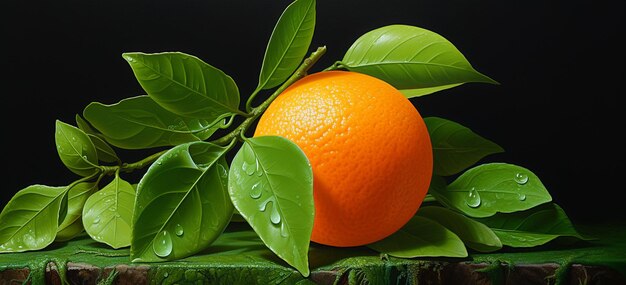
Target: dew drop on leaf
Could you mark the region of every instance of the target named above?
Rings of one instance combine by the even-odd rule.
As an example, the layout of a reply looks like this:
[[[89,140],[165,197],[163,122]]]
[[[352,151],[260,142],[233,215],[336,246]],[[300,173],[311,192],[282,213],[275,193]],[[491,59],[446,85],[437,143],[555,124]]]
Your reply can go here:
[[[465,201],[468,206],[474,208],[479,207],[481,203],[481,198],[479,193],[476,189],[472,187],[468,194]]]
[[[261,182],[256,182],[252,187],[250,193],[250,197],[254,199],[257,199],[261,197],[262,193],[262,189]]]
[[[518,198],[521,202],[522,201],[526,200],[526,195],[523,193],[518,193]]]
[[[517,173],[514,178],[514,179],[518,184],[522,185],[527,183],[529,179],[528,175],[527,175],[523,173]]]
[[[242,169],[248,176],[252,176],[253,175],[255,171],[255,167],[251,164],[244,161],[242,165]]]
[[[272,210],[270,216],[270,221],[273,222],[271,223],[276,225],[279,224],[281,221],[281,217],[278,211],[275,206],[276,205],[273,205]]]
[[[166,231],[162,231],[162,232],[158,234],[153,244],[153,249],[155,254],[160,257],[166,257],[170,255],[172,251],[172,242],[171,235]]]
[[[281,229],[280,233],[282,237],[287,238],[289,235],[286,229],[286,223],[282,223],[281,225]]]
[[[100,217],[96,217],[93,221],[92,223],[94,224],[98,224],[100,221]]]
[[[37,245],[37,241],[32,234],[28,233],[23,236],[23,242],[26,246],[31,247],[36,247]]]
[[[267,206],[270,202],[273,202],[271,201],[273,200],[269,199],[265,201],[260,204],[259,209],[262,213],[263,212],[266,210]]]
[[[175,227],[175,234],[180,237],[181,236],[184,234],[184,230],[182,226],[179,224],[178,223]]]

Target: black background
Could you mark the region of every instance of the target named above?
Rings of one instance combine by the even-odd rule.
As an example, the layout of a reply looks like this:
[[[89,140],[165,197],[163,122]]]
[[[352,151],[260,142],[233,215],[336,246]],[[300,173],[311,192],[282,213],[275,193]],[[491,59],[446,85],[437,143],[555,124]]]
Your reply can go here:
[[[441,0],[421,1],[340,1],[318,0],[316,28],[311,50],[325,44],[329,51],[312,71],[323,69],[339,59],[356,38],[368,31],[388,24],[408,24],[435,31],[450,40],[468,59],[476,69],[498,81],[501,85],[471,83],[428,96],[411,99],[423,116],[439,116],[458,122],[502,146],[507,152],[490,156],[483,161],[507,162],[528,168],[541,178],[556,203],[560,204],[576,223],[626,218],[624,207],[624,142],[620,137],[624,129],[624,104],[617,101],[623,93],[625,59],[624,52],[624,1],[501,1]],[[2,108],[2,208],[15,192],[32,184],[67,185],[77,177],[62,165],[55,150],[54,126],[57,119],[74,124],[74,116],[93,100],[108,104],[143,93],[130,68],[120,55],[124,52],[137,51],[148,52],[179,51],[191,54],[224,71],[235,79],[244,98],[256,87],[263,53],[275,23],[289,1],[211,1],[207,0],[159,1],[24,1],[6,0],[1,4]],[[135,152],[122,152],[130,162],[145,154]]]

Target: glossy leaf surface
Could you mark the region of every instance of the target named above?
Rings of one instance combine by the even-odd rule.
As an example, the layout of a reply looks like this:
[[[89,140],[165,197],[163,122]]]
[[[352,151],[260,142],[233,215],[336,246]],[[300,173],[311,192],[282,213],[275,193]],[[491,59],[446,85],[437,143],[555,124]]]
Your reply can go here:
[[[499,212],[508,213],[525,210],[550,201],[552,198],[543,184],[537,176],[529,170],[520,166],[504,163],[485,163],[467,170],[443,190],[438,188],[430,188],[432,195],[440,202],[449,208],[457,210],[471,217],[486,217],[491,216]]]
[[[58,120],[56,122],[55,141],[59,157],[65,166],[71,171],[81,176],[88,176],[95,173],[97,171],[98,163],[97,151],[94,145],[85,132],[73,126]]]
[[[227,149],[207,142],[191,142],[174,147],[162,155],[156,162],[152,164],[140,182],[133,220],[133,230],[131,246],[131,257],[134,262],[155,262],[178,259],[192,255],[206,248],[220,235],[230,220],[233,213],[233,207],[228,195],[227,184],[228,166],[223,156]]]
[[[435,175],[448,176],[456,174],[470,167],[486,156],[504,151],[501,147],[493,142],[482,137],[465,127],[455,122],[445,119],[437,117],[426,117],[424,120],[428,129],[433,149],[433,171]]]
[[[203,119],[212,122],[236,113],[240,113],[238,110],[240,98],[238,89],[233,79],[220,70],[206,63],[194,56],[178,52],[150,53],[124,53],[123,57],[130,65],[139,83],[150,97],[161,106],[169,111],[182,116]]]
[[[339,65],[349,70],[368,74],[381,79],[399,89],[417,89],[446,86],[450,88],[462,83],[475,82],[496,83],[495,81],[475,70],[459,50],[450,42],[439,34],[422,28],[406,25],[389,25],[371,31],[358,38],[348,50]]]
[[[444,207],[432,206],[425,207],[422,207],[418,210],[417,215],[435,221],[453,232],[465,243],[465,245],[475,250],[483,252],[490,252],[502,248],[502,244],[498,237],[490,228],[483,224],[454,211],[448,209]]]
[[[248,222],[271,251],[306,276],[309,274],[308,257],[308,252],[312,230],[315,209],[313,203],[313,176],[311,167],[307,158],[297,145],[285,138],[276,136],[264,136],[247,139],[233,159],[230,170],[228,186],[229,193],[235,207],[242,216]]]
[[[0,214],[0,253],[5,252],[19,252],[42,249],[54,241],[57,231],[59,225],[64,216],[67,205],[66,195],[67,191],[66,187],[56,187],[41,185],[31,185],[17,192],[4,208]]]
[[[82,219],[77,219],[72,223],[66,226],[62,229],[59,229],[54,240],[54,242],[63,242],[71,240],[83,234],[85,234],[84,232],[84,228],[82,223]]]
[[[414,216],[406,225],[396,232],[383,240],[367,245],[372,249],[392,256],[404,258],[425,257],[466,257],[468,253],[462,240],[454,233],[438,223],[425,217],[418,216]]]
[[[96,193],[91,195],[85,203],[82,213],[82,219],[85,230],[95,241],[102,242],[116,249],[129,246],[131,234],[131,223],[133,211],[133,206],[135,198],[135,190],[131,184],[116,175],[112,181]]]
[[[500,213],[490,217],[477,220],[491,228],[505,245],[513,247],[532,247],[544,244],[559,237],[565,236],[585,239],[578,232],[566,214],[561,207],[554,203],[550,203],[530,209],[530,210],[506,214]]]
[[[431,94],[440,91],[462,85],[464,83],[459,83],[455,84],[452,84],[439,86],[429,87],[410,89],[403,89],[399,90],[405,97],[410,98],[419,97]]]
[[[315,23],[315,0],[296,0],[287,7],[279,19],[271,35],[264,57],[257,89],[267,89],[275,87],[284,82],[296,69],[303,59],[307,52],[314,33]]]
[[[58,232],[55,240],[57,241],[68,240],[74,237],[83,230],[82,221],[81,217],[85,203],[90,196],[97,191],[97,183],[93,182],[81,182],[76,184],[75,184],[68,190],[67,199],[67,212],[58,228]]]
[[[128,149],[139,149],[166,146],[172,146],[187,142],[204,140],[211,136],[218,128],[219,124],[202,119],[181,117],[163,108],[148,96],[138,96],[124,99],[115,104],[107,105],[95,102],[90,103],[84,110],[84,117],[103,135],[107,142],[118,147]]]
[[[86,133],[96,148],[97,152],[98,160],[106,162],[116,162],[120,161],[120,160],[115,151],[105,140],[101,138],[102,135],[92,128],[87,121],[77,114],[76,117],[76,122],[79,129]]]

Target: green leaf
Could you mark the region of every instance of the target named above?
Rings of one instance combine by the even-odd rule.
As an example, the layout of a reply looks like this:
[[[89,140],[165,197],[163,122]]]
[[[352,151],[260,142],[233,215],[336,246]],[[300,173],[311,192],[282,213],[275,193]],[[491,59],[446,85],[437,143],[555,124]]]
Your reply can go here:
[[[258,84],[257,90],[273,88],[284,82],[297,68],[303,59],[307,52],[314,33],[315,23],[315,0],[296,0],[287,7],[279,19],[273,31],[267,46],[264,57]]]
[[[443,207],[433,206],[426,206],[419,209],[416,215],[435,221],[453,232],[469,247],[480,252],[488,252],[495,251],[502,248],[502,244],[498,237],[490,228],[483,224],[456,212]]]
[[[84,234],[84,228],[82,223],[82,219],[78,219],[66,226],[62,229],[59,229],[56,236],[54,240],[54,242],[63,242],[71,240],[83,234]]]
[[[566,214],[561,207],[554,203],[548,203],[525,211],[505,214],[501,213],[495,215],[487,218],[475,219],[478,221],[490,227],[500,239],[503,245],[514,247],[532,247],[544,244],[557,238],[566,236],[581,239],[586,239],[579,234]]]
[[[155,262],[178,259],[192,255],[206,248],[221,234],[233,215],[233,207],[228,195],[227,186],[228,167],[224,155],[229,148],[219,146],[206,142],[191,142],[176,146],[165,153],[154,163],[149,168],[139,183],[133,223],[133,231],[130,251],[133,262]]]
[[[204,140],[210,137],[221,125],[204,119],[182,117],[166,110],[149,97],[144,95],[124,99],[115,104],[107,105],[96,102],[90,103],[84,110],[83,115],[97,130],[101,132],[106,141],[117,147],[128,149],[140,149],[164,146],[172,146],[188,142]]]
[[[115,151],[105,140],[101,138],[102,134],[99,133],[90,126],[89,123],[77,114],[76,117],[76,121],[78,128],[82,130],[87,134],[89,138],[93,143],[96,148],[97,152],[98,160],[111,163],[115,162],[119,162],[120,160]]]
[[[233,159],[230,170],[228,186],[229,193],[235,207],[243,217],[252,227],[269,249],[282,259],[306,276],[310,273],[308,263],[308,252],[312,230],[315,210],[313,203],[313,176],[311,166],[306,156],[297,145],[285,138],[276,136],[264,136],[247,139]]]
[[[135,190],[131,184],[116,175],[113,180],[99,191],[89,197],[85,203],[82,213],[82,219],[85,230],[94,240],[108,245],[115,249],[129,246],[131,234],[131,223],[133,212],[133,206],[136,194]]]
[[[438,223],[425,217],[418,216],[414,216],[407,224],[395,233],[380,241],[367,245],[371,248],[379,252],[393,256],[403,258],[426,257],[467,257],[468,254],[465,246],[461,239],[454,233]]]
[[[497,83],[497,82],[475,70],[459,50],[450,42],[440,35],[422,28],[405,25],[389,25],[371,31],[358,38],[348,50],[338,65],[351,71],[360,72],[382,79],[398,89],[418,89],[445,86],[449,88],[465,83],[472,82]],[[418,91],[411,91],[409,95]]]
[[[490,163],[477,166],[466,171],[444,189],[436,188],[430,188],[431,193],[437,200],[447,207],[461,212],[472,217],[489,217],[499,212],[507,213],[526,210],[552,200],[550,194],[537,176],[529,170],[520,166],[503,163]]]
[[[94,174],[98,169],[98,162],[97,151],[94,145],[85,132],[75,127],[61,121],[57,119],[56,124],[55,140],[59,156],[64,165],[73,172],[81,176],[88,176]]]
[[[140,53],[124,53],[123,57],[130,65],[139,83],[151,98],[162,107],[169,111],[182,116],[203,119],[210,122],[235,114],[242,114],[238,109],[240,100],[238,88],[233,79],[220,70],[193,56],[178,52],[153,53],[152,54]]]
[[[54,241],[60,221],[65,214],[67,200],[66,195],[67,191],[67,187],[56,187],[41,185],[31,185],[17,192],[7,204],[0,214],[0,253],[5,252],[19,252],[42,249]]]
[[[462,85],[464,83],[456,83],[458,84],[453,84],[431,87],[420,88],[410,89],[405,89],[399,90],[405,97],[410,98],[419,97],[431,94],[440,91]]]
[[[68,191],[67,200],[67,212],[62,222],[59,226],[57,231],[58,231],[55,241],[62,241],[69,240],[81,233],[83,229],[81,217],[85,203],[90,196],[97,191],[98,185],[96,182],[81,182],[73,185]]]
[[[478,135],[467,128],[459,124],[452,121],[437,117],[426,117],[424,120],[428,129],[430,137],[432,143],[434,164],[433,169],[434,174],[444,176],[448,176],[456,174],[475,164],[481,159],[491,154],[503,152],[504,150],[498,145]]]

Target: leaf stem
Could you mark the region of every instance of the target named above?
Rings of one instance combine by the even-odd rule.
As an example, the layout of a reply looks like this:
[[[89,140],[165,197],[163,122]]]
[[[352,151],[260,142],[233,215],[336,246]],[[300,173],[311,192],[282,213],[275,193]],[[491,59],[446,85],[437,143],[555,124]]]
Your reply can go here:
[[[118,171],[131,172],[134,170],[143,168],[151,163],[157,159],[168,150],[164,150],[153,154],[138,161],[131,163],[124,163],[119,166],[99,166],[103,174],[107,174],[109,175],[117,172]]]
[[[252,109],[253,109],[251,105],[252,105],[252,102],[256,96],[261,90],[260,88],[257,88],[249,97],[246,102],[245,109],[247,113],[251,113]]]
[[[224,145],[231,142],[233,139],[243,135],[248,129],[269,106],[274,99],[292,84],[307,75],[307,71],[323,56],[326,51],[326,47],[322,46],[312,53],[309,57],[305,59],[295,72],[277,89],[275,91],[270,97],[257,107],[251,109],[250,114],[251,116],[246,118],[237,128],[220,138],[212,141],[212,143],[219,145]],[[256,90],[253,94],[258,93]]]
[[[323,70],[324,71],[330,71],[344,68],[343,65],[344,64],[340,61],[337,61],[332,65]]]

